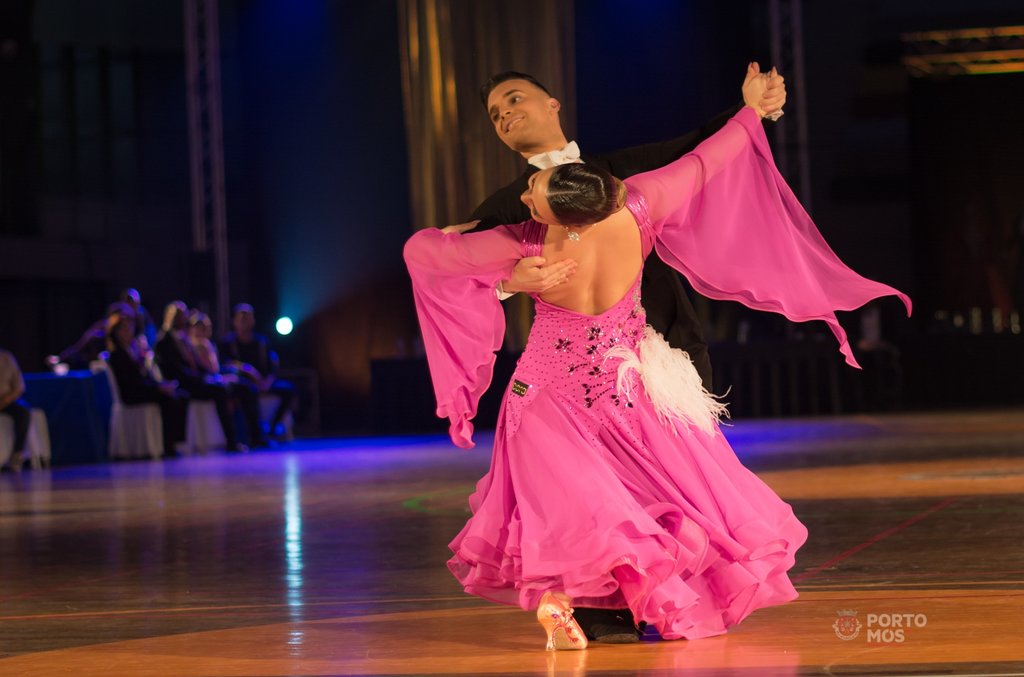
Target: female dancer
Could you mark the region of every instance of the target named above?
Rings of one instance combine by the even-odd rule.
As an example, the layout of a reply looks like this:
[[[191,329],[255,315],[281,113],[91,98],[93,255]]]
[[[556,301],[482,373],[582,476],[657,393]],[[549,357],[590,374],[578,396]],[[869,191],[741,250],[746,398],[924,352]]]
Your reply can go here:
[[[638,281],[644,258],[654,249],[705,295],[780,313],[795,321],[822,319],[830,325],[849,364],[858,366],[833,310],[850,310],[880,296],[898,295],[910,309],[909,299],[895,289],[860,277],[835,257],[774,166],[757,109],[748,105],[695,151],[662,168],[621,181],[584,164],[565,165],[535,173],[523,198],[534,219],[480,233],[466,233],[474,224],[420,231],[404,248],[441,417],[451,419],[450,436],[458,447],[473,447],[471,418],[491,378],[494,356],[504,334],[504,316],[493,290],[523,255],[575,260],[578,271],[562,284],[536,297],[536,319],[500,411],[491,467],[469,500],[474,515],[451,544],[454,555],[447,565],[470,594],[536,611],[548,635],[547,649],[586,648],[586,639],[571,616],[571,603],[594,608],[629,608],[637,620],[653,625],[664,639],[698,638],[721,634],[758,608],[784,603],[798,596],[787,575],[807,534],[790,507],[739,462],[717,425],[725,407],[705,390],[686,353],[672,349],[646,325]],[[758,101],[765,81],[752,63],[743,86],[745,101]]]

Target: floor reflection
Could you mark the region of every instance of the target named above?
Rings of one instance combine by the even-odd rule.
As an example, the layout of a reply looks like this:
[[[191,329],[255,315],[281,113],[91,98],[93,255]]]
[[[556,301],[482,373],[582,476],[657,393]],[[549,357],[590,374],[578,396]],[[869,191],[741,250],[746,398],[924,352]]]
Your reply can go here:
[[[441,437],[308,441],[284,451],[120,463],[0,476],[0,621],[4,628],[0,665],[1,674],[152,675],[426,674],[621,675],[804,675],[826,671],[865,674],[885,665],[889,673],[979,671],[1024,658],[1017,636],[1024,584],[1024,461],[1024,411],[773,422],[740,422],[727,433],[743,457],[788,500],[812,533],[792,572],[802,596],[792,604],[755,613],[727,636],[694,642],[649,642],[623,647],[593,646],[584,652],[546,653],[543,632],[528,613],[465,596],[445,567],[448,543],[466,519],[466,497],[489,464],[486,433],[473,453],[454,449]],[[922,612],[929,624],[900,645],[864,645],[838,640],[833,627],[838,609],[865,613]]]

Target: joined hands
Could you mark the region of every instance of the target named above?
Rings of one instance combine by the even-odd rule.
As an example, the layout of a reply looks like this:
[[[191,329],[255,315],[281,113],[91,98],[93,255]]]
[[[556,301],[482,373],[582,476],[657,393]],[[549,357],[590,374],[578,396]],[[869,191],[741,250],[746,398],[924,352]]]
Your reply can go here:
[[[741,89],[744,103],[755,110],[759,116],[773,121],[781,117],[786,100],[785,80],[774,67],[768,73],[761,73],[758,62],[751,62],[748,66],[747,72]]]

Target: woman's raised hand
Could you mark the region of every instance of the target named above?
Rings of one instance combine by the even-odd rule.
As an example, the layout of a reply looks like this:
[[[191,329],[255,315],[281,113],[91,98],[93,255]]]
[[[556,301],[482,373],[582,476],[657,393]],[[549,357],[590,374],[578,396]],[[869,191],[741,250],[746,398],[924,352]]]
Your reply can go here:
[[[761,73],[758,62],[751,62],[748,66],[747,72],[742,87],[742,94],[745,105],[751,107],[758,113],[759,117],[764,117],[768,112],[762,106],[771,80],[777,78],[781,80],[774,68],[768,73]]]

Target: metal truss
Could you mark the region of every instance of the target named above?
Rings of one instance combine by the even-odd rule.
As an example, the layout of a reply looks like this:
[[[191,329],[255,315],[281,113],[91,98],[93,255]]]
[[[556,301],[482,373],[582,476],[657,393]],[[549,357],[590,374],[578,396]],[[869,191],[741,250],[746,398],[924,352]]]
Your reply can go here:
[[[915,77],[993,74],[1024,72],[1024,26],[996,27],[908,33],[900,36],[905,46],[905,54],[901,61]]]
[[[219,0],[184,0],[187,107],[192,203],[192,231],[193,251],[200,254],[212,252],[215,303],[214,318],[219,328],[228,327],[229,286],[227,229],[226,222],[224,153],[218,13]]]
[[[808,133],[807,100],[802,22],[802,0],[769,0],[769,13],[771,33],[771,47],[773,63],[781,74],[786,78],[787,102],[784,115],[774,126],[775,141],[773,153],[779,168],[808,212],[812,212],[810,163],[808,149]]]

